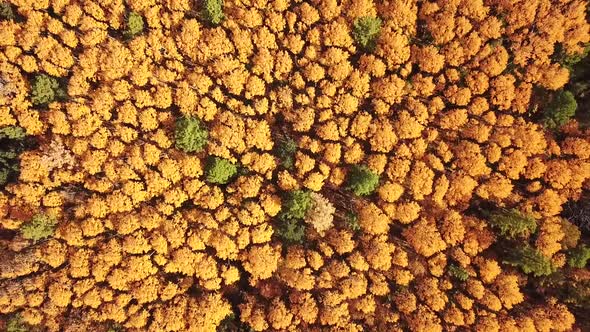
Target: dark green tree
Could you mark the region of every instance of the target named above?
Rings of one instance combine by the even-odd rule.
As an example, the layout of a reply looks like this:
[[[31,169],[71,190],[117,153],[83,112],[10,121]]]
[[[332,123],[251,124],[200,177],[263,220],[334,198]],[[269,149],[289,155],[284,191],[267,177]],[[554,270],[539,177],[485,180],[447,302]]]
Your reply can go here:
[[[575,268],[585,268],[587,264],[590,259],[590,248],[584,244],[582,244],[571,250],[570,249],[568,260],[568,265]]]
[[[465,281],[469,278],[469,274],[468,273],[465,269],[460,266],[454,264],[450,264],[448,267],[448,271],[449,275],[455,278],[460,281]]]
[[[554,94],[552,102],[545,108],[543,121],[546,127],[550,129],[555,129],[560,127],[566,123],[575,115],[577,107],[577,103],[573,94],[569,91],[561,90]]]
[[[54,101],[58,99],[62,99],[66,97],[66,93],[64,89],[60,86],[59,81],[54,77],[50,76],[46,74],[37,74],[33,79],[31,86],[31,100],[34,105],[45,105]]]
[[[24,141],[26,134],[23,128],[16,126],[9,126],[0,129],[0,188],[1,188],[12,179],[16,179],[18,176],[20,168],[19,156],[25,148]]]
[[[189,116],[180,118],[176,121],[175,130],[175,139],[176,147],[186,152],[198,152],[203,150],[207,143],[208,139],[208,131],[204,124],[197,118]]]
[[[279,158],[281,162],[281,166],[287,169],[291,169],[294,165],[295,154],[297,150],[297,144],[294,140],[289,137],[283,137],[278,143],[275,147],[275,155]]]
[[[304,219],[307,212],[312,206],[312,200],[310,192],[301,190],[294,190],[296,191],[289,192],[287,196],[282,205],[280,216],[281,220],[285,220]]]
[[[126,22],[126,29],[123,34],[128,38],[132,38],[142,33],[144,29],[144,22],[143,18],[138,12],[132,11],[127,15]]]
[[[543,255],[536,249],[527,244],[512,248],[506,251],[506,258],[503,262],[506,264],[518,267],[526,274],[532,274],[536,277],[549,275],[556,271],[550,260]]]
[[[376,46],[376,42],[378,38],[380,31],[382,23],[381,19],[377,17],[372,17],[364,16],[356,19],[353,24],[353,37],[358,45],[363,49],[370,52],[374,50]]]
[[[15,19],[15,15],[12,7],[10,3],[8,2],[0,2],[0,20],[13,20]]]
[[[276,230],[277,235],[286,243],[289,244],[302,243],[305,233],[305,227],[301,220],[289,219],[287,220],[282,220],[280,224]]]
[[[512,239],[518,237],[526,237],[535,232],[537,228],[537,224],[535,219],[514,209],[507,210],[503,209],[492,213],[488,219],[488,223],[493,227],[504,237]]]
[[[358,220],[358,216],[356,213],[352,212],[347,212],[344,217],[344,220],[347,227],[351,230],[355,232],[356,232],[360,230],[360,225]]]
[[[223,0],[203,0],[203,12],[202,12],[204,19],[208,22],[213,25],[217,25],[221,23],[225,17],[223,10]]]
[[[350,190],[359,196],[364,196],[369,195],[375,191],[379,183],[379,175],[370,170],[368,167],[361,165],[353,165],[349,172],[347,179],[347,189]]]
[[[236,165],[228,160],[223,158],[215,157],[211,157],[208,161],[205,168],[206,177],[208,182],[218,184],[225,184],[229,182],[237,173],[238,169]]]
[[[16,314],[11,317],[8,320],[6,324],[6,331],[9,332],[29,332],[27,325],[23,320],[20,314]]]

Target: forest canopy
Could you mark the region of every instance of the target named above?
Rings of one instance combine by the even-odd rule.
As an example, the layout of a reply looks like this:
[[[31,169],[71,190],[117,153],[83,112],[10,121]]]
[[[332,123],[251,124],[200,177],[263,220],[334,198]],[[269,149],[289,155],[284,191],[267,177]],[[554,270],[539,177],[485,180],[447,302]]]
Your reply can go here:
[[[0,0],[0,331],[100,332],[377,331],[589,331],[590,291],[590,30],[587,0],[306,0]]]

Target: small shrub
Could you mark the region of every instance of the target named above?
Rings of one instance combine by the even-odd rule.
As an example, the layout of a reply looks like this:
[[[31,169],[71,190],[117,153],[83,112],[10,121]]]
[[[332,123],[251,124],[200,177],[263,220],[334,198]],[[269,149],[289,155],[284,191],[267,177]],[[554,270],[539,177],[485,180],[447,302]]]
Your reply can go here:
[[[206,21],[214,25],[217,25],[221,23],[225,17],[223,11],[223,0],[203,0],[203,16]]]
[[[347,189],[350,190],[359,196],[364,196],[369,195],[375,191],[379,183],[379,176],[365,166],[353,165],[348,175],[348,182]]]
[[[467,271],[463,268],[459,266],[454,264],[449,264],[448,269],[449,275],[461,281],[466,281],[469,277],[469,275]]]
[[[356,19],[353,25],[353,36],[357,44],[358,44],[366,51],[373,51],[376,45],[376,41],[379,35],[382,23],[381,19],[377,17],[361,17]]]
[[[518,267],[526,274],[532,274],[536,277],[549,275],[555,271],[555,269],[549,259],[548,259],[537,250],[529,245],[526,245],[514,248],[510,248],[509,252],[507,252],[507,257],[504,263],[510,265]]]
[[[289,193],[283,203],[281,212],[280,217],[283,220],[300,220],[305,218],[306,214],[312,205],[312,200],[310,192],[301,190],[296,190]]]
[[[568,261],[568,265],[575,268],[585,268],[587,264],[590,259],[590,247],[583,244],[571,250],[570,251]]]
[[[290,219],[286,220],[282,220],[279,226],[276,230],[277,235],[281,238],[284,242],[289,244],[302,243],[305,233],[305,227],[299,220]]]
[[[0,2],[0,20],[13,20],[15,19],[15,15],[12,7],[10,3],[6,2]]]
[[[24,223],[20,228],[21,234],[25,239],[29,239],[35,241],[35,242],[52,236],[54,232],[57,223],[55,219],[49,216],[42,214],[37,214],[29,221]]]
[[[544,121],[545,126],[551,129],[555,129],[560,127],[569,121],[569,119],[575,115],[577,107],[577,103],[575,98],[573,94],[569,91],[563,91],[563,90],[556,93],[553,98],[551,102],[547,107],[544,112]]]
[[[281,162],[281,166],[287,169],[291,169],[294,165],[294,156],[297,150],[297,143],[292,139],[288,137],[284,137],[286,138],[281,139],[277,145],[276,144],[275,152],[277,156]]]
[[[144,29],[144,21],[142,16],[138,13],[134,11],[133,11],[128,14],[126,21],[126,29],[124,33],[127,38],[132,38],[142,33]]]
[[[65,91],[60,85],[58,81],[55,77],[50,76],[46,74],[39,74],[34,77],[32,84],[31,100],[34,105],[45,105],[54,101],[57,99],[64,98],[66,95]]]
[[[537,227],[537,224],[534,218],[524,215],[514,208],[510,210],[502,210],[492,213],[488,220],[488,223],[498,230],[501,235],[508,238],[526,237],[535,232]]]
[[[208,137],[208,133],[207,129],[199,119],[194,117],[182,117],[176,121],[175,130],[175,143],[177,148],[187,152],[198,152],[203,150],[207,143]]]
[[[26,324],[24,323],[20,314],[16,314],[11,317],[8,320],[6,324],[6,331],[9,332],[28,332],[29,330]]]
[[[207,181],[212,183],[219,184],[225,184],[229,182],[231,178],[235,176],[237,172],[237,166],[229,161],[229,160],[217,157],[214,157],[209,159],[205,168],[206,175]]]

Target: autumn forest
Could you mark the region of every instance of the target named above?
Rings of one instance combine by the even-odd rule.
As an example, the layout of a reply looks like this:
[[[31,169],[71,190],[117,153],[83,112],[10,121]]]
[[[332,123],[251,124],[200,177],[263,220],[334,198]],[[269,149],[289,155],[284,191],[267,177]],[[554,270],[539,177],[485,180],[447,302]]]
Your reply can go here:
[[[249,332],[258,331],[349,332],[511,332],[590,331],[590,2],[581,0],[0,0],[0,332]]]

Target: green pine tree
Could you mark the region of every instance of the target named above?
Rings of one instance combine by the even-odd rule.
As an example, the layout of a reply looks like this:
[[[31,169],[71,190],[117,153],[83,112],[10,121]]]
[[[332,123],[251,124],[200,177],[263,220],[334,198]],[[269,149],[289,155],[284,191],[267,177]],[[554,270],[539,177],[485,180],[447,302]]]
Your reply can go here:
[[[66,97],[66,93],[64,89],[60,86],[59,81],[54,77],[50,76],[46,74],[37,74],[33,79],[31,86],[31,100],[34,105],[45,105],[54,101],[58,99],[62,99]]]
[[[223,0],[203,0],[203,16],[205,20],[211,24],[216,25],[220,24],[224,20],[225,16],[223,12]]]
[[[488,219],[488,223],[498,231],[501,236],[511,239],[519,237],[527,237],[535,232],[537,228],[537,224],[535,219],[514,209],[507,210],[503,209],[492,213]]]
[[[575,268],[585,268],[587,264],[590,259],[590,248],[584,244],[582,244],[571,250],[570,249],[568,260],[568,265]]]
[[[289,192],[287,196],[282,205],[280,216],[281,219],[286,220],[304,219],[307,212],[312,206],[312,199],[309,191],[295,190],[296,191]]]
[[[301,220],[289,219],[287,220],[282,220],[280,224],[276,230],[277,235],[286,243],[289,244],[302,243],[305,233],[305,227]]]
[[[206,177],[208,182],[218,184],[225,184],[229,182],[237,173],[237,166],[226,159],[217,157],[213,157],[208,160],[205,169]]]
[[[363,49],[370,52],[374,50],[376,46],[376,42],[378,38],[380,31],[382,23],[381,19],[377,17],[370,17],[361,17],[356,19],[353,24],[353,32],[352,30],[353,37],[358,45]]]
[[[15,16],[14,11],[10,3],[8,2],[2,1],[4,2],[0,2],[0,20],[14,20]]]
[[[375,173],[365,166],[353,165],[348,175],[347,186],[346,188],[354,193],[359,196],[364,196],[369,195],[374,192],[377,188],[379,183],[379,175]]]
[[[180,118],[176,121],[175,128],[175,142],[177,148],[186,152],[199,152],[203,150],[207,143],[208,139],[208,131],[204,124],[197,118],[189,116]]]
[[[288,137],[284,137],[283,139],[279,140],[278,144],[276,144],[275,149],[275,155],[279,158],[281,162],[281,166],[287,169],[291,169],[294,166],[295,154],[297,150],[297,143],[292,139]]]
[[[47,215],[43,214],[36,214],[31,220],[22,224],[20,228],[21,233],[23,238],[32,240],[35,242],[53,236],[54,231],[57,223],[56,219]]]
[[[569,91],[560,90],[553,96],[553,100],[551,102],[546,108],[544,112],[544,117],[543,121],[546,127],[550,129],[556,129],[567,123],[576,113],[577,103],[573,94]]]
[[[460,266],[454,264],[450,264],[448,267],[448,271],[449,275],[450,275],[458,280],[462,281],[466,281],[469,277],[468,273],[465,269]]]
[[[518,267],[526,274],[532,274],[536,277],[549,275],[556,271],[550,260],[543,255],[536,249],[527,244],[508,249],[504,263],[510,265]]]
[[[133,11],[127,15],[126,22],[126,29],[123,34],[128,38],[132,38],[142,33],[144,29],[144,20],[142,16],[138,13]]]

